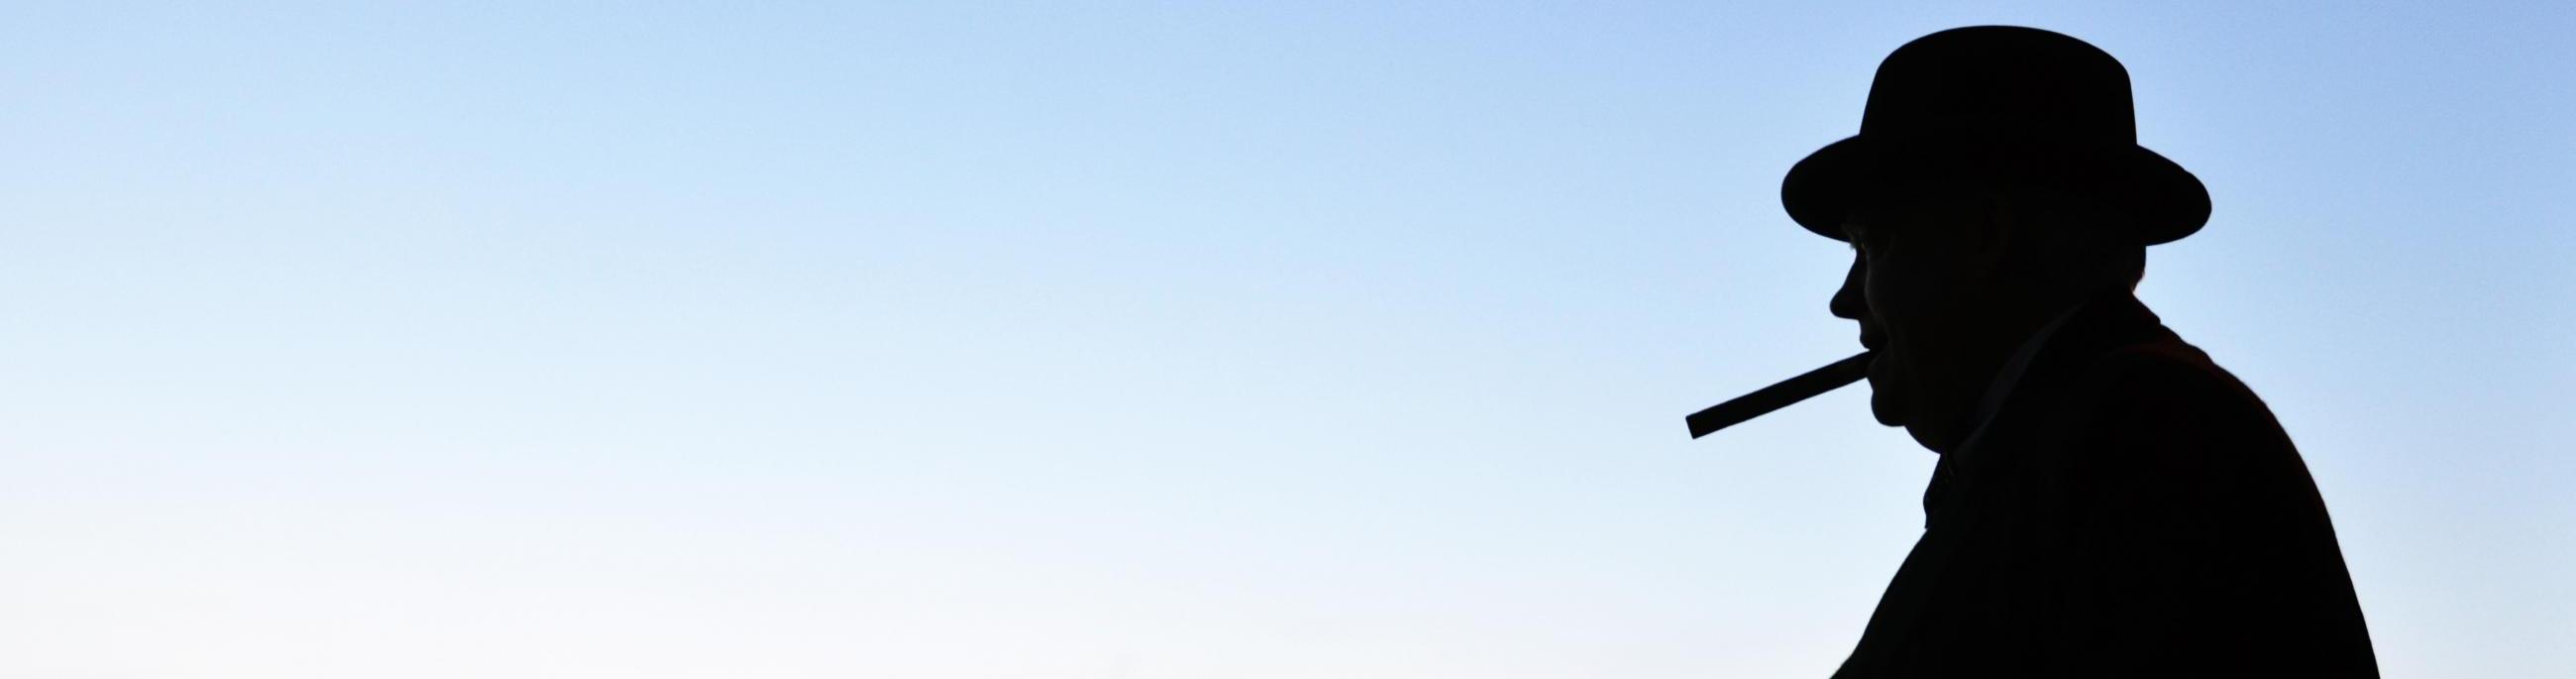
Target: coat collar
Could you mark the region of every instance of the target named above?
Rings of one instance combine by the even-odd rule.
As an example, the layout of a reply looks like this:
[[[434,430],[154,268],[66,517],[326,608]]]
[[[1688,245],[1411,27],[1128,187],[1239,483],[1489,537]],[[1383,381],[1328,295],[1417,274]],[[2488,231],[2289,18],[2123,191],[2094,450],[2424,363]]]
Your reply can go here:
[[[1977,425],[1955,450],[1963,451],[1972,448],[2021,379],[2038,353],[2060,329],[2076,314],[2082,311],[2086,305],[2079,303],[2069,307],[2034,332],[2008,359],[1983,391],[1975,411]]]
[[[1924,500],[1928,522],[1948,500],[1961,494],[1977,475],[1973,470],[2004,462],[2014,450],[2026,446],[2030,433],[2063,419],[2086,368],[2104,356],[2123,347],[2146,343],[2180,342],[2180,338],[2164,327],[2158,317],[2125,289],[2090,298],[2037,334],[2015,360],[2023,365],[2007,367],[1998,384],[1989,388],[2007,391],[1991,395],[1998,404],[1969,438],[1938,461]]]

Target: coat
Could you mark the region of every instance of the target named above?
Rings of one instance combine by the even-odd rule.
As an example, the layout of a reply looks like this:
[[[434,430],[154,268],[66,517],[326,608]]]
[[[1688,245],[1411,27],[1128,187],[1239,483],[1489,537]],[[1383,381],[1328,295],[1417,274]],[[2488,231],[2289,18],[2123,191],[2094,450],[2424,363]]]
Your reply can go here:
[[[2376,677],[2377,670],[2368,632],[2322,498],[2295,447],[2263,402],[2243,384],[2169,330],[2135,298],[2123,293],[2089,302],[2041,345],[2007,398],[1972,441],[1939,460],[1924,498],[1927,528],[1898,571],[1836,679],[1897,677]]]

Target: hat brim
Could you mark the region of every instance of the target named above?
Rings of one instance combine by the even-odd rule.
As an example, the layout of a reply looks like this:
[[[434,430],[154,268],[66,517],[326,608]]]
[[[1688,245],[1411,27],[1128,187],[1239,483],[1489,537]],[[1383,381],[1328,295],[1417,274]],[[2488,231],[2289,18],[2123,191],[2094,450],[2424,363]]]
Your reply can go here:
[[[1842,225],[1850,206],[1869,192],[1905,182],[1992,170],[1954,147],[1940,148],[1855,136],[1825,146],[1795,164],[1783,180],[1782,203],[1794,221],[1810,231],[1835,240],[1843,240]],[[2170,160],[2144,147],[2128,145],[2122,147],[2050,153],[2038,167],[2023,167],[2056,181],[2081,181],[2086,189],[2119,202],[2137,216],[2134,236],[2144,245],[2164,244],[2191,235],[2204,226],[2212,210],[2207,190],[2197,177]]]

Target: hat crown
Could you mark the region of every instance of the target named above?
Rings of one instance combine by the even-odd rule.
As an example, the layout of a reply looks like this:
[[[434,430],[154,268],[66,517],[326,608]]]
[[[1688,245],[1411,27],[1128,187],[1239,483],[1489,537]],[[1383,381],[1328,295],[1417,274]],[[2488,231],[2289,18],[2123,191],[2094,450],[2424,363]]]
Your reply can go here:
[[[2072,37],[2039,29],[2003,26],[1976,26],[1941,31],[1906,43],[1881,63],[1873,81],[1859,134],[1820,148],[1792,166],[1781,187],[1782,203],[1795,221],[1814,233],[1838,240],[1849,208],[1872,192],[1919,180],[1995,181],[2070,192],[2120,208],[2136,217],[2123,225],[2139,243],[2153,245],[2186,237],[2205,225],[2211,208],[2208,191],[2198,178],[2169,159],[2138,145],[2128,73],[2110,54]]]
[[[1882,62],[1874,77],[1861,124],[1861,135],[1929,143],[2074,145],[2079,146],[2135,145],[2136,132],[2129,78],[2125,68],[2108,53],[2071,36],[2039,29],[2007,26],[1976,26],[1945,30],[1919,38],[1900,47]]]

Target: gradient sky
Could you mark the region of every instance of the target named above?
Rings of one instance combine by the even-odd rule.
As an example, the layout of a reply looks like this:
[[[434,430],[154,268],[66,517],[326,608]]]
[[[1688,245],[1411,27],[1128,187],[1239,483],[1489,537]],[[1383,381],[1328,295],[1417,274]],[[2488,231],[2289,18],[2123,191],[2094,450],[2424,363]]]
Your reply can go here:
[[[1792,226],[1775,193],[1792,161],[1855,130],[1874,65],[1903,41],[1950,26],[2005,22],[2061,30],[2107,49],[2133,73],[2143,142],[2202,176],[2217,206],[2205,232],[2152,252],[2142,298],[2266,398],[2299,444],[2330,506],[2388,677],[2576,677],[2576,456],[2571,456],[2576,218],[2576,14],[2566,3],[1942,3],[893,3],[872,7],[506,3],[416,6],[13,3],[0,17],[0,484],[0,675],[16,677],[645,677],[1198,678],[1824,677],[1842,659],[1921,525],[1919,497],[1933,457],[1867,417],[1864,389],[1842,391],[1702,441],[1686,439],[1682,414],[1856,350],[1854,327],[1825,313],[1848,250]]]

